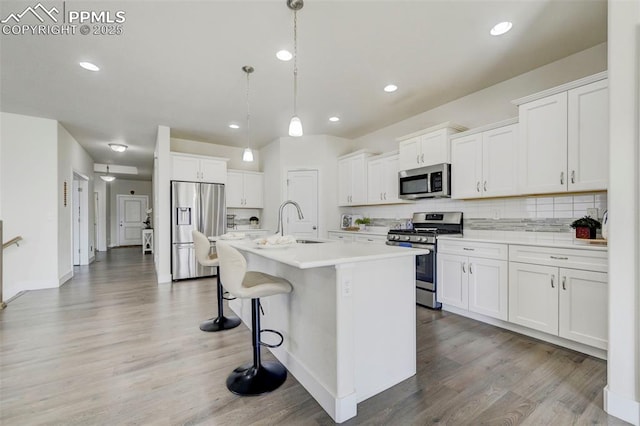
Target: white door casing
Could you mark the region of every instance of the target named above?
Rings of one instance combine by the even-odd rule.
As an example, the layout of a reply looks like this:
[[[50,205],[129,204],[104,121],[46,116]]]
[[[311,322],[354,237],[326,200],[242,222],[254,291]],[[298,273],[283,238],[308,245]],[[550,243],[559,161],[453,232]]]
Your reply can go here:
[[[72,253],[73,265],[76,266],[80,265],[80,233],[81,213],[80,192],[79,181],[74,179],[73,181],[72,194]]]
[[[118,246],[133,245],[142,245],[142,240],[141,230],[143,226],[142,223],[145,217],[148,204],[148,196],[132,196],[117,194],[118,210],[118,215],[117,219],[119,227],[118,238]]]
[[[287,199],[295,201],[300,205],[304,217],[301,221],[298,217],[296,209],[292,206],[286,206],[283,215],[285,233],[310,238],[318,238],[318,170],[289,170],[287,173]]]

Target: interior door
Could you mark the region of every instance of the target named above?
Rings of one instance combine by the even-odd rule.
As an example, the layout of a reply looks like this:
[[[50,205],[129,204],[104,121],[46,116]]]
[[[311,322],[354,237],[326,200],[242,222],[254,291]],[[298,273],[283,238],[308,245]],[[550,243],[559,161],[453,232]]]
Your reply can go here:
[[[148,201],[146,196],[134,196],[118,195],[119,244],[120,246],[135,245],[142,245],[142,239],[141,232],[142,228],[142,223],[144,219]]]
[[[283,213],[285,233],[308,238],[318,238],[318,170],[303,170],[301,171],[288,171],[287,176],[287,199],[295,201],[300,205],[304,218],[299,220],[295,206],[285,206],[285,210]]]
[[[76,266],[80,265],[80,254],[81,246],[80,242],[81,224],[81,216],[80,189],[79,182],[74,179],[72,184],[72,188],[73,226],[72,232],[73,238],[73,246],[72,250],[73,258],[73,265]]]

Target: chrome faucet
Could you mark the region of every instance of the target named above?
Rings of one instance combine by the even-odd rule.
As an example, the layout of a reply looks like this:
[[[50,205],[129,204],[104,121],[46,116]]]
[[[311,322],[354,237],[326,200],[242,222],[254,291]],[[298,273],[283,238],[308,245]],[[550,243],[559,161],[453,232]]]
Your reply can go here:
[[[284,231],[283,228],[283,224],[282,215],[284,207],[288,204],[291,204],[295,206],[297,210],[298,216],[299,219],[303,219],[304,217],[301,209],[298,203],[292,200],[287,200],[281,204],[279,208],[278,221],[278,228],[275,233],[276,234],[280,233],[282,237]]]

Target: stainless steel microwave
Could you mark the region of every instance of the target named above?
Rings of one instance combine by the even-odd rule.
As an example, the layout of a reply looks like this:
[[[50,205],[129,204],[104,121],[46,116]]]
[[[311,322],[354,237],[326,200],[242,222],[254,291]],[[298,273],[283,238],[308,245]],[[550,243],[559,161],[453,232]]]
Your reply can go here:
[[[440,164],[413,169],[398,172],[399,180],[399,198],[404,199],[435,198],[438,197],[450,197],[451,192],[450,171],[451,164],[447,163]]]

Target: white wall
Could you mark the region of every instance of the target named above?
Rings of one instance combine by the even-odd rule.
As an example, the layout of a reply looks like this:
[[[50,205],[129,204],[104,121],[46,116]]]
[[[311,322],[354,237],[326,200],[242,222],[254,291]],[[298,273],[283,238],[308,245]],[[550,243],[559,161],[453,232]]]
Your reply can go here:
[[[154,153],[153,190],[154,196],[153,207],[154,245],[154,258],[158,283],[166,283],[171,281],[171,266],[170,262],[171,238],[170,197],[171,164],[170,153],[170,129],[166,126],[158,126],[156,145]]]
[[[638,144],[639,120],[638,102],[640,86],[639,76],[640,0],[628,1],[610,0],[608,18],[610,114],[610,164],[609,215],[610,219],[609,236],[609,321],[608,382],[605,391],[605,408],[609,413],[636,425],[640,424],[640,328],[639,319],[640,275],[638,270],[640,255],[640,180],[638,170],[640,163]]]
[[[245,148],[240,148],[190,140],[175,138],[171,138],[171,143],[170,148],[172,152],[176,152],[225,158],[229,159],[227,166],[228,169],[234,169],[252,171],[260,171],[260,152],[257,150],[253,150],[254,154],[254,162],[246,162],[242,161],[242,155]]]
[[[120,179],[117,179],[107,184],[110,189],[110,210],[108,211],[111,234],[109,236],[109,247],[113,247],[118,245],[118,233],[120,228],[118,222],[118,206],[117,195],[131,195],[131,191],[135,191],[133,195],[140,196],[147,196],[148,200],[148,208],[153,208],[152,185],[152,181],[140,181]],[[142,217],[146,217],[144,211]]]
[[[354,141],[356,150],[364,148],[382,152],[398,150],[396,138],[448,121],[471,128],[500,121],[517,116],[517,108],[510,101],[528,95],[571,81],[606,70],[607,66],[607,47],[604,43],[562,59],[500,83],[422,113],[358,138]]]
[[[94,222],[93,187],[93,160],[66,129],[58,123],[57,129],[58,149],[58,186],[59,195],[58,200],[58,264],[60,285],[73,276],[73,264],[72,251],[73,247],[72,228],[72,215],[73,209],[71,193],[74,172],[89,178],[87,182],[87,190],[83,197],[85,206],[87,210],[86,215],[87,220],[81,223],[84,238],[82,243],[84,256],[81,257],[81,264],[89,264],[94,258],[94,247],[95,247],[93,226]],[[65,207],[64,196],[64,182],[67,182],[68,199]]]
[[[261,227],[275,231],[277,228],[277,221],[278,209],[283,199],[282,188],[282,175],[281,148],[280,139],[278,138],[260,150],[260,155],[263,161],[262,167],[264,175],[264,201],[261,222]]]
[[[57,287],[59,283],[58,278],[58,198],[62,196],[62,188],[58,188],[57,143],[58,132],[57,121],[7,113],[0,113],[1,164],[0,164],[2,204],[0,215],[4,222],[4,240],[20,235],[24,238],[19,247],[13,246],[4,251],[4,295],[5,300],[24,290]]]

